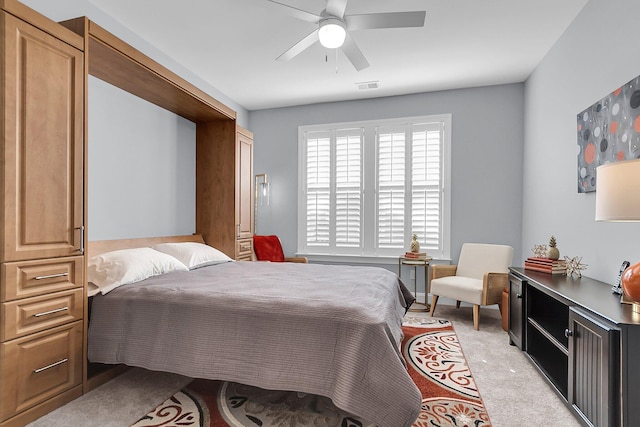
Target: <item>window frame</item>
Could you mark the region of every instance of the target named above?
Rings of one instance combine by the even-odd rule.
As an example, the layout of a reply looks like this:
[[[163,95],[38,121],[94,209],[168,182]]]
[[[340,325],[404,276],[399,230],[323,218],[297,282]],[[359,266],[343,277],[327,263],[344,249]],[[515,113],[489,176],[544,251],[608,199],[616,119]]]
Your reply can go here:
[[[435,259],[450,259],[451,187],[451,155],[452,113],[432,115],[407,117],[401,118],[298,126],[298,159],[297,254],[306,256],[313,261],[334,261],[376,263],[395,263],[404,250],[408,250],[411,232],[405,223],[405,237],[404,249],[377,250],[375,246],[378,215],[367,216],[367,212],[377,212],[378,196],[377,168],[378,168],[377,132],[378,128],[404,127],[406,132],[416,126],[432,123],[442,123],[443,129],[440,156],[440,174],[442,195],[440,210],[441,223],[440,232],[440,251],[427,251]],[[362,158],[361,176],[362,182],[361,208],[363,215],[361,230],[362,249],[346,250],[342,253],[330,253],[322,251],[316,251],[306,245],[306,159],[307,155],[305,135],[310,132],[328,132],[334,137],[337,130],[362,128],[363,139],[361,152]],[[332,198],[335,197],[335,177],[332,169],[331,176]],[[411,162],[411,146],[407,146],[406,162]],[[334,207],[331,207],[332,213],[331,223],[335,221]],[[410,193],[411,189],[409,180],[405,187]],[[332,149],[332,162],[336,151]],[[405,201],[405,207],[411,208]]]

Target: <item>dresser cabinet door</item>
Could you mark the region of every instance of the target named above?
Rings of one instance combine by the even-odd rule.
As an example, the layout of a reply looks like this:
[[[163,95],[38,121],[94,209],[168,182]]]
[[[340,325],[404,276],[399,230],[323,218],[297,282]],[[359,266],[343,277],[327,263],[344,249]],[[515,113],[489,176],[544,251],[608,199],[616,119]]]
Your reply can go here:
[[[513,274],[509,274],[509,291],[508,324],[509,343],[516,346],[522,350],[527,350],[524,347],[526,343],[525,334],[524,298],[526,282],[519,277]]]
[[[569,337],[569,383],[568,400],[578,415],[582,418],[586,425],[601,427],[611,427],[619,425],[620,402],[619,393],[619,348],[619,330],[601,319],[579,308],[571,307],[569,314],[569,328],[566,333]]]
[[[4,178],[3,189],[2,261],[10,261],[82,254],[83,231],[83,126],[84,96],[83,53],[58,39],[2,11],[2,39],[4,58],[0,75],[3,88],[3,110],[1,115],[4,144],[4,156],[1,160]]]

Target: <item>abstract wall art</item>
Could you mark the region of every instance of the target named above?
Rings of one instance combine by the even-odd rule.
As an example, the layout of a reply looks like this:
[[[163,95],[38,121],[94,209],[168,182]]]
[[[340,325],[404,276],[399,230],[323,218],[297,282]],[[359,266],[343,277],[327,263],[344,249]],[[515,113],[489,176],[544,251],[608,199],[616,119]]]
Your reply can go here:
[[[640,158],[640,75],[612,92],[577,115],[578,172],[578,193],[584,193],[596,191],[596,168],[601,165],[612,162]]]

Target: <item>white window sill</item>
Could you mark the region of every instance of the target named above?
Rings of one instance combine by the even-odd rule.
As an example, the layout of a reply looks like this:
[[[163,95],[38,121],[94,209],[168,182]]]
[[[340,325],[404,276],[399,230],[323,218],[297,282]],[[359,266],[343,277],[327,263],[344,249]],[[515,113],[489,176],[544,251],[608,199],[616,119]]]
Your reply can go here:
[[[339,255],[317,254],[311,254],[297,253],[296,256],[305,257],[311,262],[339,264],[366,264],[389,265],[398,265],[398,260],[400,255],[396,256],[373,256],[351,255]],[[452,261],[450,259],[434,258],[429,263],[438,264],[448,264]]]

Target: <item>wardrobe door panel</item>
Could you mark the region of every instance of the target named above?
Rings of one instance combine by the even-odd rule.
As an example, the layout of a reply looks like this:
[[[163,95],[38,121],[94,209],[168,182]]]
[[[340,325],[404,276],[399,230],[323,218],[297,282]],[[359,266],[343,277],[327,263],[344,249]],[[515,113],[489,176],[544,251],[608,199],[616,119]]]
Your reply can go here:
[[[83,52],[8,14],[3,12],[4,47],[6,52],[3,73],[4,94],[3,125],[5,145],[4,160],[4,237],[2,261],[9,261],[82,254],[83,225],[83,101]]]

